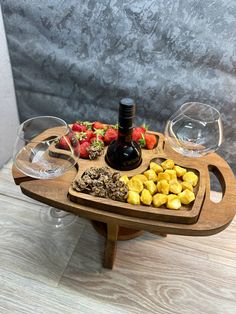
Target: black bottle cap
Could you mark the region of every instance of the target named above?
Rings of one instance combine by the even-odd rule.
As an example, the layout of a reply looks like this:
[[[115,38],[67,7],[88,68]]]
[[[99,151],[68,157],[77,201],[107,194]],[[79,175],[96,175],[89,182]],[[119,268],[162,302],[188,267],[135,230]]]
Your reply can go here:
[[[124,98],[120,100],[119,115],[125,117],[123,118],[128,118],[136,116],[135,115],[135,103],[133,99],[129,98]]]
[[[122,129],[127,130],[132,129],[133,125],[133,120],[135,116],[135,103],[133,99],[129,98],[124,98],[120,100],[119,107],[119,127]]]

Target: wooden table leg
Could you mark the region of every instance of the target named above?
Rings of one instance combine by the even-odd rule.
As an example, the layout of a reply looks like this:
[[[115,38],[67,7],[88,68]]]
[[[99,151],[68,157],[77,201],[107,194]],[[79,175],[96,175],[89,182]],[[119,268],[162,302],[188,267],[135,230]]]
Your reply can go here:
[[[118,225],[110,223],[108,223],[107,226],[107,233],[105,249],[104,260],[103,266],[106,268],[112,269],[113,267],[114,262],[116,254],[117,242],[119,227]]]
[[[119,241],[124,241],[128,240],[133,239],[142,235],[143,235],[144,231],[142,230],[136,230],[119,226],[118,234],[117,239]],[[92,220],[91,222],[94,228],[98,233],[106,238],[107,238],[107,224],[102,222]]]
[[[115,224],[111,223],[106,223],[92,220],[91,222],[96,231],[100,234],[105,237],[106,240],[103,266],[106,268],[112,269],[116,254],[117,241],[123,240],[129,240],[137,237],[143,234],[143,230],[135,230],[119,226]],[[166,237],[167,235],[163,233],[157,232],[151,232],[153,233],[163,237]]]

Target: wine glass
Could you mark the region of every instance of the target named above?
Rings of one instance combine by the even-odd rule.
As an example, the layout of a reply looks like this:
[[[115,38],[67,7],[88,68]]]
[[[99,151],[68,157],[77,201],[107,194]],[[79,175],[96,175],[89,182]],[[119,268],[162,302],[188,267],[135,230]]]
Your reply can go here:
[[[38,179],[50,179],[55,178],[64,174],[78,162],[79,154],[79,143],[73,132],[65,121],[59,118],[52,116],[38,116],[25,121],[19,126],[16,139],[13,150],[13,163],[16,167],[19,170],[26,175]],[[48,207],[46,208],[42,208],[40,215],[41,219],[44,223],[52,226],[56,228],[60,228],[68,226],[74,222],[77,218],[77,216],[52,207]]]
[[[198,102],[190,102],[182,105],[179,110],[170,117],[166,125],[165,132],[165,138],[167,143],[177,152],[189,157],[200,157],[216,151],[222,143],[223,139],[223,129],[221,117],[219,111],[209,105]]]

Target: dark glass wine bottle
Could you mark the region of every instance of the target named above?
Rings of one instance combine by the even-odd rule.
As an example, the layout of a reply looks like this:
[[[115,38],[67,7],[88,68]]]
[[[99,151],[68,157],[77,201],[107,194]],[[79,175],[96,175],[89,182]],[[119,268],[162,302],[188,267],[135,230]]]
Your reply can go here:
[[[119,119],[118,138],[114,141],[108,146],[106,155],[105,159],[108,165],[113,168],[119,170],[130,170],[136,168],[140,165],[142,160],[141,155],[141,149],[139,144],[132,140],[133,122],[135,115],[135,104],[133,100],[129,98],[125,98],[120,101],[119,106]]]

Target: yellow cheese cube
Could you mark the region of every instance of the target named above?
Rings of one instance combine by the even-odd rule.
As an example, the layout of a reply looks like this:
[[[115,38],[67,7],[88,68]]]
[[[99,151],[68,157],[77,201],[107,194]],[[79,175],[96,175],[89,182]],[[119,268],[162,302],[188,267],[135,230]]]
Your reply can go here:
[[[148,180],[144,182],[144,186],[148,189],[152,196],[155,192],[156,192],[157,188],[155,183],[153,181],[149,180]]]
[[[175,181],[177,182],[170,181],[172,182],[169,184],[169,191],[175,194],[179,194],[182,190],[182,186],[179,182]]]
[[[177,166],[175,165],[173,169],[175,170],[178,177],[180,177],[184,175],[187,171],[186,169],[179,166]]]
[[[129,191],[133,191],[139,193],[143,190],[143,184],[141,180],[136,178],[131,178],[127,184]]]
[[[131,178],[136,179],[137,178],[138,179],[143,183],[148,180],[146,176],[143,174],[139,174],[135,175]]]
[[[191,186],[196,186],[198,182],[198,177],[194,172],[188,171],[190,172],[186,172],[183,176],[183,181],[185,181],[191,184],[193,185]]]
[[[176,171],[171,169],[167,169],[167,171],[166,169],[164,173],[168,173],[170,177],[170,181],[171,180],[177,179]]]
[[[178,180],[179,179],[173,179],[168,181],[169,184],[180,183]]]
[[[161,163],[161,165],[164,170],[169,169],[173,169],[174,165],[174,161],[170,159],[169,159],[165,160],[165,161]]]
[[[162,173],[158,173],[157,180],[158,181],[165,180],[169,181],[170,179],[170,175],[169,174],[165,172],[160,172]]]
[[[167,180],[162,180],[157,183],[157,188],[158,192],[164,194],[168,195],[169,193],[169,182],[168,184]]]
[[[129,191],[128,194],[127,201],[129,204],[138,205],[140,204],[140,197],[139,193],[138,193],[134,191]]]
[[[195,201],[195,196],[193,192],[187,189],[186,189],[182,192],[178,194],[180,195],[178,195],[182,204],[187,204],[191,203],[194,199]]]
[[[126,185],[129,181],[129,179],[127,175],[122,175],[124,176],[121,176],[119,180],[125,183]]]
[[[148,170],[143,173],[147,178],[149,180],[151,180],[155,182],[157,181],[157,176],[156,172],[152,169],[150,169]]]
[[[154,162],[150,162],[150,167],[149,165],[150,169],[153,169],[156,173],[157,174],[161,172],[163,172],[163,168],[161,166]]]
[[[148,191],[150,190],[144,189],[143,190],[141,194],[141,198],[140,198],[142,203],[145,205],[150,205],[152,202],[152,196],[150,192]]]
[[[178,196],[173,194],[171,194],[167,196],[167,208],[172,209],[180,209],[181,205],[181,204],[180,200]]]
[[[167,201],[167,195],[159,193],[158,193],[154,195],[153,198],[153,205],[156,207],[160,207],[160,206],[165,204]]]
[[[193,191],[193,187],[189,182],[183,181],[182,183],[181,181],[182,189],[182,190],[186,190],[187,189],[191,191]]]

